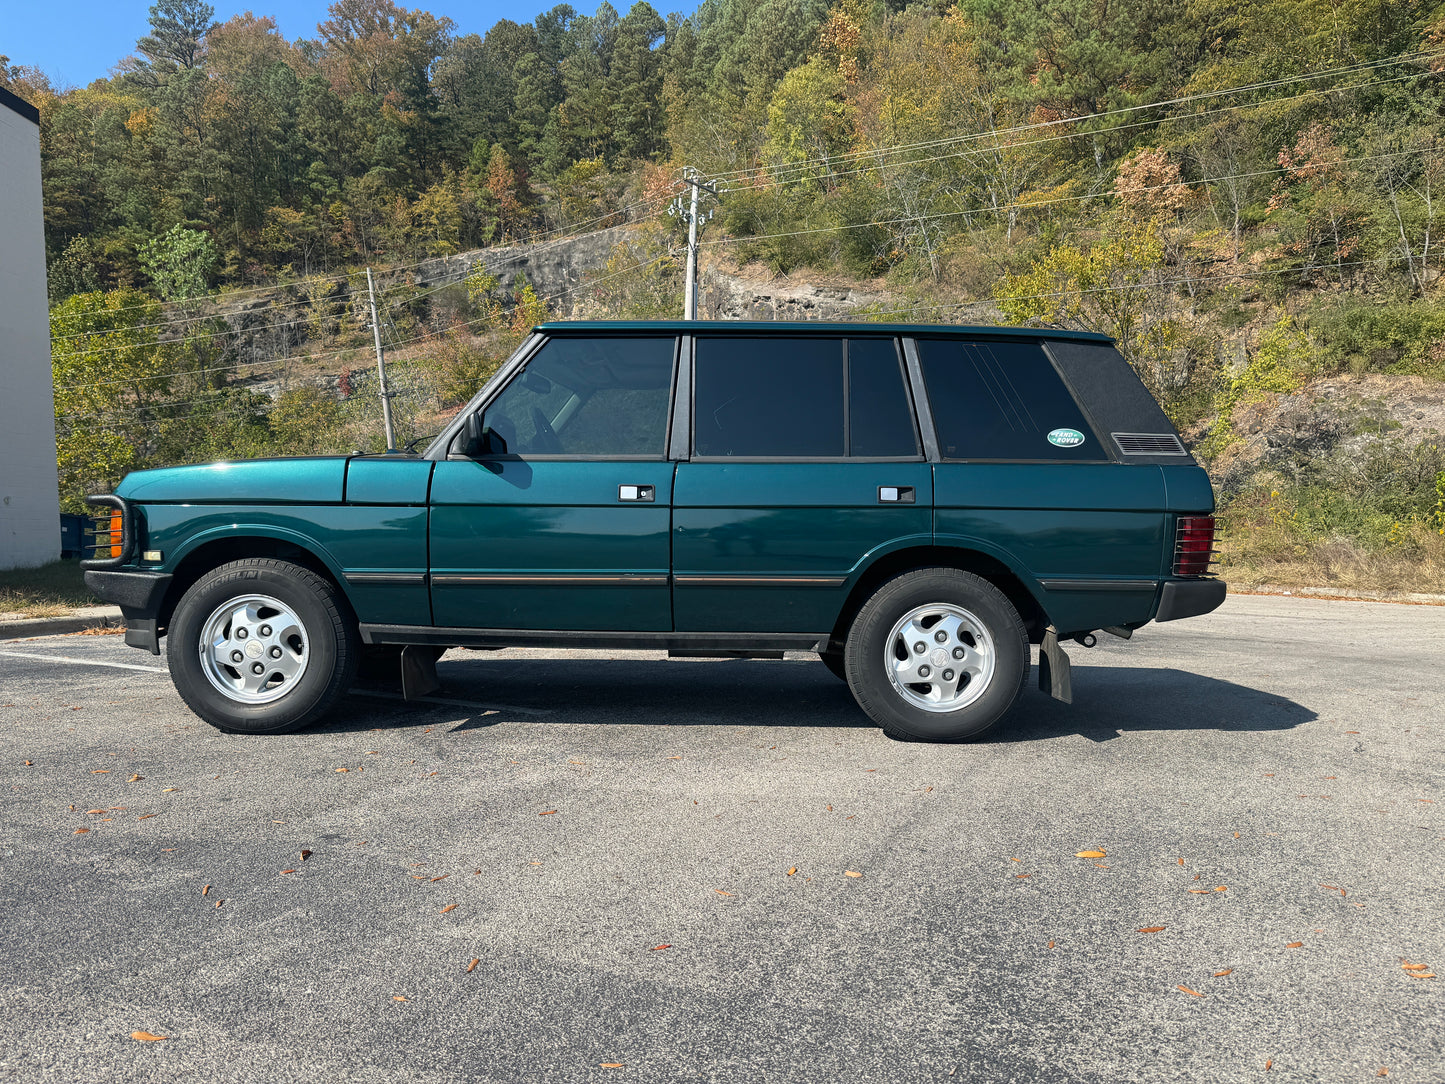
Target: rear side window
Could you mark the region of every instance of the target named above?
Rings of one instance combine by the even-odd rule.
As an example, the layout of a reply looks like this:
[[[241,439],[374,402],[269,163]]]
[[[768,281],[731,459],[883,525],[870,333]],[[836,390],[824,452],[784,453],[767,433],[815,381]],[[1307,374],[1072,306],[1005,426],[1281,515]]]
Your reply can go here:
[[[917,346],[943,458],[987,460],[1100,460],[1109,457],[1039,343],[918,339]]]

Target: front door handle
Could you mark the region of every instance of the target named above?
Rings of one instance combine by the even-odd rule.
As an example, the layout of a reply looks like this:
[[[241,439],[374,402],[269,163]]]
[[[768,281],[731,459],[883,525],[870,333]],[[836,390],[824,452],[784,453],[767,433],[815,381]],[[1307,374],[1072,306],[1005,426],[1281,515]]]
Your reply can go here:
[[[886,486],[880,486],[878,490],[878,503],[916,503],[915,487],[910,486],[896,487]]]
[[[622,502],[636,502],[649,503],[655,501],[655,487],[651,485],[624,485],[619,485],[618,500]]]

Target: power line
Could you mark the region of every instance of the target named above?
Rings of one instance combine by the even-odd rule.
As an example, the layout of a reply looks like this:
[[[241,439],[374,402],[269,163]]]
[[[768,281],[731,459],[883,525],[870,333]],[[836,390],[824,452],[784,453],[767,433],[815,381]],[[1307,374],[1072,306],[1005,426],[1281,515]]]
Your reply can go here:
[[[1114,189],[1103,192],[1059,197],[1014,204],[1004,207],[983,207],[937,213],[926,216],[913,216],[766,234],[753,234],[701,242],[699,246],[712,246],[838,232],[875,226],[899,225],[919,222],[922,217],[931,223],[942,219],[976,215],[999,215],[1012,211],[1025,211],[1044,206],[1106,198],[1114,193]],[[1277,167],[1272,169],[1141,187],[1130,191],[1143,192],[1216,183],[1227,181],[1294,172],[1290,167]],[[1352,156],[1339,159],[1340,164],[1414,155],[1418,151],[1411,150],[1375,155]]]
[[[1445,56],[1445,49],[1404,54],[1382,60],[1367,62],[1254,84],[1246,84],[1078,116],[1038,122],[905,144],[843,152],[829,159],[814,159],[791,164],[786,168],[797,168],[872,155],[880,150],[892,152],[926,149],[962,142],[1039,130],[1196,101],[1202,101],[1237,93],[1265,89],[1339,75],[1346,75],[1373,69]],[[1356,86],[1331,88],[1282,99],[1274,99],[1225,108],[1244,108],[1323,93],[1361,88],[1377,84],[1371,83]],[[748,167],[716,174],[720,181],[753,173],[756,167]],[[1416,72],[1403,78],[1411,78],[1432,73]],[[1384,83],[1398,81],[1393,79],[1380,81]],[[1091,131],[1083,134],[1092,135],[1099,133]]]

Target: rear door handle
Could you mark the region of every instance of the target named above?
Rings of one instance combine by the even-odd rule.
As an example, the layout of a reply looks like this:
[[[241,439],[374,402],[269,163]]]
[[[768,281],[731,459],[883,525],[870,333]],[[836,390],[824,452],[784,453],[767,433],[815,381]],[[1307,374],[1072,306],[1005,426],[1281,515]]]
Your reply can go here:
[[[639,502],[646,503],[655,501],[655,487],[651,485],[624,485],[619,485],[618,500],[622,502]]]
[[[910,486],[896,487],[888,486],[879,486],[878,491],[878,503],[916,503],[915,487]]]

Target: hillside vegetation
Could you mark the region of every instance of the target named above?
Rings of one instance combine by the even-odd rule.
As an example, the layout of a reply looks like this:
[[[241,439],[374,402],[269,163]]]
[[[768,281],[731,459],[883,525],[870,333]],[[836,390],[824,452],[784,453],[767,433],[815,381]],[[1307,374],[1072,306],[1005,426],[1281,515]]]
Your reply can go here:
[[[503,19],[483,35],[459,33],[450,19],[379,0],[337,0],[311,40],[284,41],[269,18],[247,14],[219,24],[201,0],[158,0],[148,34],[107,80],[61,89],[22,62],[0,61],[0,82],[40,107],[63,497],[71,504],[138,465],[222,456],[376,447],[365,266],[380,267],[380,324],[396,359],[401,439],[410,439],[466,397],[532,321],[549,314],[678,316],[681,304],[680,217],[667,214],[688,166],[720,190],[704,201],[703,265],[759,265],[775,275],[864,281],[887,301],[853,311],[854,318],[1076,326],[1110,333],[1211,470],[1228,527],[1235,580],[1445,590],[1445,457],[1438,434],[1445,377],[1445,321],[1435,227],[1445,195],[1445,6],[1420,0],[956,0],[902,6],[888,0],[706,0],[693,16],[661,15],[646,3],[584,15],[562,4],[525,25]],[[553,240],[622,224],[633,228],[581,287],[498,289],[499,246]],[[420,285],[418,261],[480,250],[455,285]],[[229,315],[249,312],[244,339]]]

